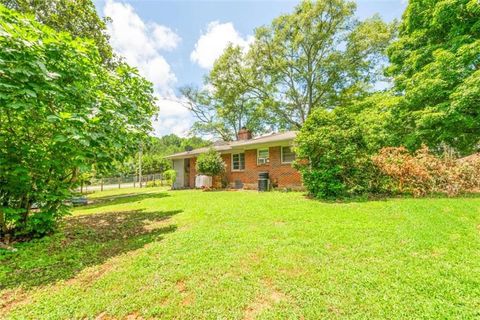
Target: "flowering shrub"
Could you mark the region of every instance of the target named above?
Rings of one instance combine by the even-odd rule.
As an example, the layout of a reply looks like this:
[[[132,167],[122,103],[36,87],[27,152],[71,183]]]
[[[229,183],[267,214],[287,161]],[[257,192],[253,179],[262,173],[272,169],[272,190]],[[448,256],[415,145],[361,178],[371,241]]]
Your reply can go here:
[[[372,158],[374,164],[385,174],[390,178],[393,184],[391,187],[393,191],[404,193],[411,193],[415,196],[422,196],[434,193],[442,193],[451,196],[455,196],[461,193],[471,191],[478,189],[480,182],[480,157],[473,157],[467,160],[457,159],[452,152],[446,152],[440,157],[433,155],[427,147],[423,146],[413,154],[403,147],[389,147],[381,149],[379,153]]]

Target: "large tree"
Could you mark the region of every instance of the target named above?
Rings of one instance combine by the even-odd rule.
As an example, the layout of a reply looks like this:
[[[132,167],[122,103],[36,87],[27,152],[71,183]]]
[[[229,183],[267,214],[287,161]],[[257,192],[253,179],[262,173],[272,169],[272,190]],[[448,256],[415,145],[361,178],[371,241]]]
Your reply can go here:
[[[349,104],[352,100],[362,98],[380,78],[382,67],[386,59],[384,51],[394,35],[395,24],[389,25],[376,16],[361,22],[354,18],[355,4],[344,0],[323,0],[313,1],[305,0],[298,5],[292,13],[279,16],[269,25],[257,28],[255,38],[248,51],[244,52],[241,48],[229,46],[216,62],[207,79],[207,90],[185,92],[194,114],[198,120],[196,126],[204,131],[216,132],[222,137],[232,137],[235,131],[244,126],[254,131],[260,131],[271,128],[276,129],[299,129],[311,113],[316,109],[333,109],[339,106]]]
[[[227,141],[235,139],[240,129],[245,128],[254,133],[264,132],[267,121],[258,97],[250,92],[249,87],[253,74],[249,68],[249,58],[241,48],[237,46],[229,45],[222,56],[216,61],[213,68],[205,80],[204,89],[199,89],[191,86],[182,88],[181,91],[186,99],[187,106],[197,119],[192,130],[196,133],[213,135]]]
[[[377,16],[362,22],[357,21],[354,17],[355,3],[342,0],[327,0],[311,1],[307,0],[298,5],[293,13],[280,16],[269,25],[257,29],[254,42],[249,52],[250,58],[253,64],[250,68],[254,73],[248,86],[262,101],[266,111],[279,122],[291,128],[300,128],[315,108],[332,109],[362,96],[376,81],[383,57],[383,51],[392,38],[394,27],[386,24]]]
[[[393,112],[397,131],[398,143],[404,144],[413,149],[418,148],[423,143],[435,148],[447,144],[458,149],[461,153],[469,153],[478,148],[480,140],[480,3],[476,0],[410,0],[400,27],[399,39],[388,48],[388,53],[391,63],[387,73],[395,78],[395,94],[402,98]]]
[[[127,155],[132,154],[151,127],[151,118],[157,110],[151,83],[139,76],[136,70],[121,64],[114,70],[104,67],[95,45],[91,41],[80,38],[73,39],[67,32],[60,33],[0,5],[0,97],[0,237],[11,232],[16,234],[27,233],[43,234],[51,230],[57,218],[66,212],[65,201],[78,183],[78,178],[82,173],[91,171],[94,166],[98,172],[107,171],[115,162],[121,162]],[[32,211],[32,206],[36,206],[38,210]]]
[[[36,20],[52,28],[57,31],[64,31],[68,32],[74,37],[92,38],[96,45],[104,63],[111,63],[113,55],[111,46],[108,41],[109,38],[107,34],[105,19],[101,19],[98,15],[95,6],[91,0],[0,0],[0,4],[4,4],[7,8],[14,9],[20,12],[34,15]]]

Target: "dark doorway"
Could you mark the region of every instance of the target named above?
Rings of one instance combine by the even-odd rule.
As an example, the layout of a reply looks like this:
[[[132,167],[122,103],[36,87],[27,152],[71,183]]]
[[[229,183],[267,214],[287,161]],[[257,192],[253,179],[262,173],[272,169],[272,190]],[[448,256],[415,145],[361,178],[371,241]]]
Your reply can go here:
[[[190,159],[184,159],[184,186],[185,188],[189,188],[193,186],[190,186]]]

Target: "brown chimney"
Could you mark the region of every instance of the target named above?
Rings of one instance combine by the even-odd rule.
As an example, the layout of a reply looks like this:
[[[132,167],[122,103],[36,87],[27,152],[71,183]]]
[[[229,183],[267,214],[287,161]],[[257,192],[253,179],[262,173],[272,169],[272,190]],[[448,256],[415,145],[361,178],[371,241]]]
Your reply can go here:
[[[237,136],[237,140],[247,140],[252,139],[252,134],[249,130],[244,127],[242,127],[238,133]]]

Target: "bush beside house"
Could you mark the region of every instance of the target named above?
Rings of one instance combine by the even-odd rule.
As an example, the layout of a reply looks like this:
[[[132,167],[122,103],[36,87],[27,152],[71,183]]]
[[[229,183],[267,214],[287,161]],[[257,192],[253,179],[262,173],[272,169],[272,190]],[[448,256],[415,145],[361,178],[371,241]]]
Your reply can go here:
[[[295,166],[301,172],[304,184],[311,195],[317,198],[335,198],[364,193],[378,188],[377,171],[370,159],[362,131],[355,121],[352,115],[341,109],[337,109],[333,111],[317,110],[308,118],[296,139],[296,147],[297,159]]]
[[[212,178],[220,176],[225,172],[226,165],[220,154],[215,149],[210,149],[209,151],[200,155],[197,160],[195,166],[196,171],[200,174],[211,176]]]

